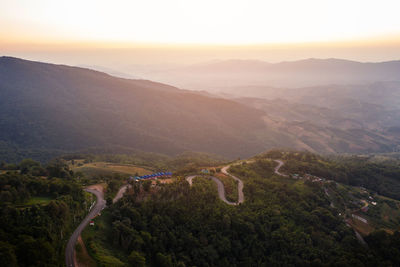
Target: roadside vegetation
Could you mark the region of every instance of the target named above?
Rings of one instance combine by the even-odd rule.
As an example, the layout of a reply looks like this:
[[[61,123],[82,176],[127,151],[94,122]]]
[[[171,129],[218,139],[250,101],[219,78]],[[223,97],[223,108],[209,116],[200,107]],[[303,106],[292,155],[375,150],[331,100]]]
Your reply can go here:
[[[338,218],[331,209],[323,191],[313,186],[288,178],[277,177],[273,175],[274,162],[265,159],[255,163],[238,166],[232,166],[230,171],[243,179],[246,200],[241,206],[228,206],[217,197],[215,184],[211,180],[199,178],[194,180],[192,188],[182,179],[171,184],[159,185],[156,194],[148,193],[144,199],[142,191],[129,193],[110,209],[111,220],[104,229],[97,229],[97,236],[109,236],[104,243],[111,243],[118,248],[118,254],[112,254],[125,264],[133,266],[206,266],[213,265],[222,266],[257,265],[264,263],[271,265],[282,264],[305,265],[336,264],[361,264],[363,260],[353,256],[360,253],[366,256],[368,252],[359,245],[351,229],[346,226],[342,219]]]
[[[86,197],[72,172],[63,161],[55,160],[43,166],[37,162],[27,159],[13,166],[2,164],[2,168],[6,169],[4,174],[0,174],[0,255],[2,266],[60,266],[64,264],[64,248],[69,236],[77,224],[83,219],[90,204],[90,198]]]
[[[96,263],[91,257],[88,253],[87,249],[81,238],[80,239],[79,237],[78,242],[75,247],[76,258],[78,263],[78,266],[92,267],[96,267],[97,265]]]
[[[397,219],[398,209],[397,201],[377,194],[371,190],[333,182],[326,184],[309,179],[297,179],[275,175],[274,170],[276,163],[272,159],[283,158],[272,153],[259,156],[248,162],[232,166],[229,171],[244,181],[245,202],[238,206],[228,206],[218,198],[215,184],[210,180],[196,177],[191,188],[182,178],[171,184],[159,185],[149,191],[134,189],[109,209],[110,221],[101,228],[91,228],[97,232],[96,236],[106,236],[104,244],[111,243],[118,248],[118,253],[110,252],[124,264],[132,266],[238,266],[245,265],[249,266],[262,264],[273,265],[354,266],[395,265],[400,263],[395,255],[399,255],[400,249],[395,240],[399,223]],[[370,195],[378,204],[370,206],[370,210],[364,214],[371,223],[371,228],[364,237],[370,248],[362,246],[357,239],[352,229],[347,226],[343,216],[339,216],[341,204],[351,210],[359,210],[364,204],[361,200],[365,198],[371,203]],[[382,249],[383,244],[391,244],[390,253]],[[291,174],[290,170],[282,168],[281,172]],[[302,156],[312,158],[312,154],[304,153]],[[312,173],[311,169],[305,169],[303,173]],[[330,198],[324,191],[326,185]],[[229,188],[227,181],[223,184]]]
[[[114,204],[110,201],[130,175],[117,167],[137,171],[141,169],[151,171],[158,170],[156,166],[109,162],[105,158],[87,159],[72,158],[55,160],[44,166],[29,159],[15,165],[2,163],[4,173],[0,175],[1,218],[0,227],[0,255],[7,260],[8,266],[29,266],[33,261],[35,265],[46,266],[62,264],[65,243],[74,227],[79,223],[94,200],[92,195],[82,191],[82,186],[97,183],[102,183],[109,206],[93,220],[95,226],[88,226],[82,233],[83,244],[77,243],[77,259],[92,266],[230,266],[285,265],[308,266],[356,266],[399,265],[400,246],[398,242],[400,219],[400,201],[389,197],[396,192],[396,187],[388,188],[385,181],[397,182],[396,160],[373,161],[352,156],[344,158],[328,158],[305,152],[273,150],[232,166],[228,171],[243,180],[245,202],[237,206],[228,206],[218,198],[216,185],[211,180],[201,177],[194,179],[192,188],[185,180],[187,174],[201,174],[204,169],[212,170],[209,174],[217,177],[223,182],[229,201],[237,201],[237,185],[235,180],[222,174],[219,169],[225,163],[205,157],[191,161],[192,156],[170,159],[174,176],[170,183],[164,183],[147,181],[133,182],[124,197]],[[78,171],[85,163],[99,168],[99,172],[95,175]],[[272,159],[282,159],[285,163],[279,171],[290,176],[283,177],[273,173],[277,163]],[[347,223],[363,235],[368,247],[361,246],[351,227]],[[379,184],[372,183],[378,176],[378,170],[383,170],[378,178],[384,180]],[[368,224],[352,218],[353,214],[366,219]],[[335,176],[335,170],[339,170],[344,176]],[[382,194],[376,188],[386,189]],[[363,163],[368,171],[362,170]]]
[[[333,180],[345,184],[355,186],[361,186],[369,189],[381,195],[400,200],[400,161],[393,157],[391,160],[384,160],[378,161],[376,155],[346,155],[325,157],[307,152],[273,150],[259,156],[257,158],[276,158],[284,160],[285,164],[282,168],[282,172],[303,175],[307,173],[320,177]]]
[[[214,176],[218,178],[223,184],[225,189],[226,199],[231,202],[237,202],[238,200],[238,182],[230,177],[219,172],[214,175]]]

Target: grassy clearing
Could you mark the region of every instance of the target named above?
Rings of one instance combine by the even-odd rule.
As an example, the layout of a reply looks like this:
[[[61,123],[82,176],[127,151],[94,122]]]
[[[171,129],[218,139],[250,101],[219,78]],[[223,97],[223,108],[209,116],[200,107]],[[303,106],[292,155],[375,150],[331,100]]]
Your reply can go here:
[[[352,219],[351,221],[351,225],[353,226],[355,230],[361,234],[366,236],[375,230],[376,229],[369,224],[356,219]],[[364,215],[363,217],[365,217]]]
[[[30,198],[26,204],[27,205],[32,205],[36,204],[41,205],[45,205],[49,203],[52,199],[52,198],[44,196],[38,196]]]
[[[93,178],[94,177],[107,176],[111,176],[116,173],[117,172],[115,172],[111,170],[103,169],[92,167],[82,167],[74,169],[75,172],[79,172],[83,173],[85,177]]]
[[[95,162],[91,163],[87,163],[80,166],[76,164],[72,166],[73,171],[80,171],[84,173],[88,171],[92,171],[93,169],[98,170],[104,171],[108,171],[111,173],[118,173],[125,174],[134,175],[137,173],[139,175],[145,175],[150,174],[153,172],[152,171],[144,168],[128,164],[120,164],[104,162]]]
[[[16,205],[17,208],[25,208],[29,207],[33,205],[47,205],[52,199],[51,197],[43,196],[34,196],[36,197],[31,197],[27,202],[20,204]]]

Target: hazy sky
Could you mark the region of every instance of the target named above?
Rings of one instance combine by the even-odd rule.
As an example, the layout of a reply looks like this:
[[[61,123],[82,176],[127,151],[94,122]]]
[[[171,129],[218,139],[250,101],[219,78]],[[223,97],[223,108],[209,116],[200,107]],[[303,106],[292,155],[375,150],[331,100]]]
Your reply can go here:
[[[153,63],[196,62],[221,58],[254,58],[271,61],[275,61],[314,57],[339,57],[364,61],[379,61],[400,58],[400,29],[400,0],[279,0],[274,1],[262,0],[143,0],[139,1],[109,0],[64,1],[44,0],[0,0],[0,53],[10,55],[54,61],[66,61],[70,64],[101,64],[106,60],[113,60],[118,63]]]

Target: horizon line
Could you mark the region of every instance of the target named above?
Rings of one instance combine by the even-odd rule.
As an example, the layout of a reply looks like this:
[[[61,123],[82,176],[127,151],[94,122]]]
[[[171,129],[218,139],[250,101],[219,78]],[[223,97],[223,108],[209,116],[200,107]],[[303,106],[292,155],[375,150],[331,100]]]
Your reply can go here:
[[[33,46],[58,47],[81,48],[89,47],[101,49],[119,49],[142,48],[202,48],[206,49],[213,48],[244,48],[248,47],[257,48],[266,48],[283,47],[287,48],[292,47],[310,47],[317,46],[330,47],[353,46],[385,46],[400,45],[400,35],[385,35],[365,38],[361,38],[354,40],[347,39],[341,40],[325,40],[290,42],[259,42],[237,43],[187,42],[173,42],[151,41],[118,41],[96,40],[78,40],[64,39],[39,41],[31,39],[18,39],[12,40],[0,38],[0,49],[3,46]]]
[[[270,64],[291,63],[303,61],[318,60],[322,61],[337,60],[365,64],[374,64],[394,62],[399,62],[400,58],[396,59],[380,61],[362,61],[336,57],[325,57],[327,58],[319,57],[306,57],[301,59],[285,60],[274,62],[269,61],[265,60],[247,58],[240,58],[218,59],[208,60],[201,63],[195,63],[189,65],[195,65],[209,63],[209,64],[230,61],[245,61],[260,62]],[[41,63],[57,65],[62,65],[81,68],[92,69],[87,66],[78,65],[74,65],[66,63],[59,63],[48,61],[41,60],[29,59],[25,57],[21,57],[10,55],[0,54],[0,58],[9,58],[21,60]],[[91,66],[94,67],[96,66]]]

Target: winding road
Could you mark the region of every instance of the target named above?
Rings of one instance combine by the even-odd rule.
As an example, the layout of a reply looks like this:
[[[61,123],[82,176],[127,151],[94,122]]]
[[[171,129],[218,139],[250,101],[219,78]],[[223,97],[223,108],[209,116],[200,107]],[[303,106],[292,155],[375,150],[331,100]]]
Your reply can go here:
[[[273,160],[279,164],[276,166],[274,170],[275,174],[285,177],[287,177],[289,176],[280,172],[279,173],[279,169],[284,165],[284,162],[280,160]]]
[[[67,244],[65,253],[66,265],[68,267],[75,267],[76,265],[74,254],[75,254],[75,245],[84,228],[86,227],[90,220],[96,216],[101,210],[105,208],[106,204],[103,193],[95,189],[84,189],[84,190],[93,194],[97,197],[96,203],[89,213],[73,233],[70,238]],[[224,202],[229,205],[238,205],[244,202],[244,198],[243,189],[244,185],[242,180],[235,176],[229,173],[228,170],[233,164],[223,167],[221,170],[222,173],[232,178],[238,182],[238,202],[231,202],[226,199],[225,189],[223,183],[217,178],[213,176],[208,176],[217,184],[218,194],[220,199]],[[121,187],[113,200],[113,203],[117,202],[124,194],[130,185],[127,184]],[[281,160],[273,160],[279,164],[275,167],[274,172],[278,175],[287,177],[288,175],[280,173],[279,170],[284,164]],[[197,175],[187,176],[186,179],[191,187],[194,178],[203,176]]]
[[[97,198],[95,206],[93,207],[89,213],[81,223],[76,229],[71,236],[67,244],[65,253],[66,265],[68,267],[76,267],[74,254],[75,252],[75,245],[78,239],[78,238],[83,230],[89,222],[94,217],[106,206],[106,202],[104,198],[103,192],[93,189],[86,189],[84,190],[88,192],[94,194]]]
[[[226,199],[225,189],[223,183],[217,178],[213,176],[207,176],[211,179],[217,184],[218,193],[219,197],[221,200],[229,205],[238,205],[244,202],[244,197],[243,190],[244,184],[243,186],[243,181],[235,176],[228,173],[228,169],[229,169],[231,165],[227,165],[221,169],[221,172],[226,175],[232,178],[238,182],[238,201],[236,202],[231,202]],[[192,175],[192,176],[185,177],[191,187],[192,183],[192,180],[197,177],[203,177],[199,175]]]
[[[78,238],[83,230],[87,225],[91,219],[95,217],[101,210],[105,208],[106,204],[103,193],[95,189],[84,189],[84,190],[93,194],[97,197],[96,203],[89,213],[73,233],[70,238],[67,244],[65,253],[66,265],[68,267],[73,267],[77,266],[75,259],[75,245],[77,242]],[[220,199],[224,202],[229,205],[238,205],[244,202],[244,198],[243,189],[244,185],[242,180],[235,176],[229,173],[228,170],[232,165],[241,164],[239,163],[224,166],[221,170],[222,173],[232,178],[238,182],[238,202],[231,202],[226,199],[225,189],[223,183],[217,178],[213,176],[207,176],[211,179],[217,184],[218,194]],[[130,186],[128,183],[120,188],[117,194],[113,200],[113,203],[117,202],[124,194]],[[279,171],[284,164],[284,162],[280,160],[273,160],[279,164],[274,168],[274,173],[280,176],[287,177],[289,175],[284,174]],[[186,180],[192,187],[193,179],[197,177],[205,177],[198,175],[186,176]],[[363,245],[367,245],[366,244],[361,235],[353,228],[358,239]]]
[[[355,233],[356,237],[361,244],[366,247],[368,247],[368,245],[361,235],[352,225],[347,222],[345,217],[344,220],[348,226],[352,228]],[[278,171],[284,164],[284,162],[280,160],[273,160],[278,163],[274,170],[275,174],[286,177],[288,177],[289,176]],[[334,205],[328,192],[326,188],[324,188],[325,193],[330,201],[330,206],[333,207],[334,207]],[[368,202],[364,200],[363,199],[364,204],[363,208],[366,207],[368,207]]]
[[[218,194],[220,199],[229,205],[237,205],[239,204],[235,202],[231,202],[226,199],[225,190],[223,183],[217,178],[213,176],[207,176],[211,179],[217,184]],[[192,184],[192,180],[197,177],[202,177],[204,176],[197,175],[194,175],[186,177],[186,179],[191,187]]]
[[[238,202],[239,204],[244,202],[244,198],[243,189],[244,185],[242,180],[235,176],[229,173],[228,174],[228,169],[229,169],[231,165],[230,165],[223,167],[221,170],[222,173],[228,176],[229,176],[238,182]]]
[[[240,164],[241,163],[237,163],[229,165],[228,165],[222,168],[221,171],[224,174],[232,178],[238,182],[238,202],[231,202],[226,199],[225,189],[223,183],[217,178],[213,176],[207,176],[211,179],[217,184],[218,193],[219,197],[221,200],[229,205],[236,205],[240,204],[244,202],[244,196],[243,189],[244,185],[242,180],[235,176],[229,173],[228,170],[232,165]],[[284,162],[280,160],[273,160],[278,163],[274,170],[275,174],[285,177],[289,176],[278,171],[284,164]],[[186,179],[190,186],[192,185],[192,180],[197,177],[203,177],[199,175],[192,175],[187,177],[186,178]],[[245,161],[248,162],[250,161]]]

